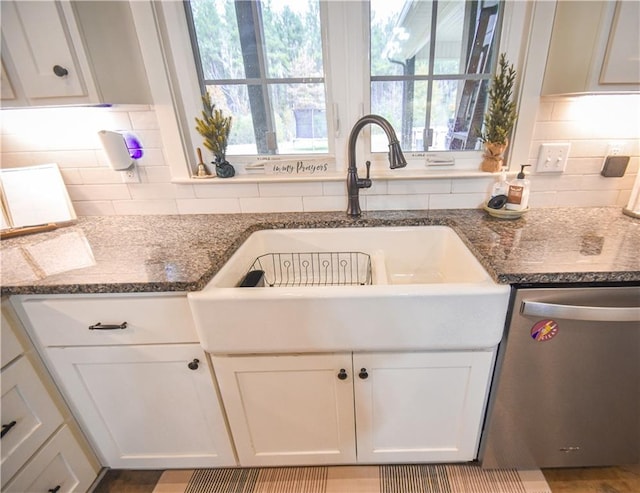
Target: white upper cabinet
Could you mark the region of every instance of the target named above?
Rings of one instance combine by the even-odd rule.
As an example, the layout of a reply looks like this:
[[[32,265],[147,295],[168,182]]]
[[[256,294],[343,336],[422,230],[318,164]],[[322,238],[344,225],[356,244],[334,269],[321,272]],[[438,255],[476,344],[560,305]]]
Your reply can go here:
[[[116,103],[146,104],[150,102],[149,89],[128,2],[72,2],[47,0],[38,2],[6,1],[1,2],[2,28],[2,51],[3,79],[2,106],[41,106],[50,105]]]
[[[542,95],[552,95],[599,92],[619,92],[640,91],[640,34],[638,30],[638,20],[640,16],[640,3],[633,1],[617,1],[580,2],[561,0],[557,4],[542,91]]]

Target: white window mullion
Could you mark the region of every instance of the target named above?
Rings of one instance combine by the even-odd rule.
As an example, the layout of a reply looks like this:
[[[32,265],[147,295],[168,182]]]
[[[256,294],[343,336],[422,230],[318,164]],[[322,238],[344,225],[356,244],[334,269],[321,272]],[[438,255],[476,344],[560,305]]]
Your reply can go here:
[[[329,140],[333,142],[337,165],[346,169],[347,144],[350,131],[355,122],[368,111],[369,78],[368,55],[368,3],[359,1],[321,1],[321,10],[326,28],[323,32],[325,44],[325,60],[328,109],[331,113],[330,122]],[[359,139],[358,160],[364,162],[367,158],[364,153],[369,146],[364,144],[365,138]],[[334,127],[337,118],[341,121],[337,133]]]

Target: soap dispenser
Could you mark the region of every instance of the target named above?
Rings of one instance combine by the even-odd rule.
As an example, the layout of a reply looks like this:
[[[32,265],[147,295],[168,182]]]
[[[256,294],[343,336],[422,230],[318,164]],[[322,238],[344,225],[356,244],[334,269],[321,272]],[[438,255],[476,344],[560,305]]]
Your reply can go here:
[[[509,184],[506,177],[507,175],[507,170],[504,166],[501,171],[500,179],[494,183],[491,194],[491,198],[501,195],[507,195],[509,188]]]
[[[505,208],[508,210],[521,211],[527,209],[530,190],[530,181],[525,178],[524,168],[531,165],[521,165],[521,169],[514,181],[510,183],[507,196],[507,202]]]

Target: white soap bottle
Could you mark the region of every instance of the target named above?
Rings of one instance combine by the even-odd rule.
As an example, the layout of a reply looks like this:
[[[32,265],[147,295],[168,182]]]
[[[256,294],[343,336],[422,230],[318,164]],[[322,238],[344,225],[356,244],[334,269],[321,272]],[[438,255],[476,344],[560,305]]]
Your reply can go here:
[[[524,168],[531,165],[521,165],[521,169],[515,180],[510,183],[507,196],[507,202],[505,207],[507,210],[520,211],[524,210],[528,207],[528,203],[530,190],[530,181],[525,178]]]
[[[507,174],[506,167],[503,167],[501,171],[500,179],[493,184],[491,195],[491,198],[501,195],[507,195],[509,188],[509,183],[506,178]]]

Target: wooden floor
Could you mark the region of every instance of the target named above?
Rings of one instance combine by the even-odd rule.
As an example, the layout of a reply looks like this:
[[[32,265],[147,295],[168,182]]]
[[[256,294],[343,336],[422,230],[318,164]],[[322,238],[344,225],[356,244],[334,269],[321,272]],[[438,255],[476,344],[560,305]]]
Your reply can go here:
[[[542,471],[553,493],[640,493],[640,466],[629,466],[627,467],[589,468],[569,469],[546,469]],[[162,470],[108,470],[95,489],[93,493],[152,493],[155,486],[163,472]]]

